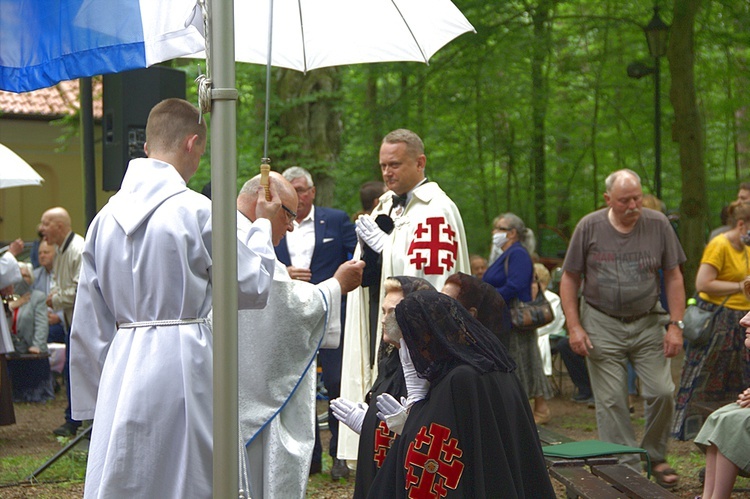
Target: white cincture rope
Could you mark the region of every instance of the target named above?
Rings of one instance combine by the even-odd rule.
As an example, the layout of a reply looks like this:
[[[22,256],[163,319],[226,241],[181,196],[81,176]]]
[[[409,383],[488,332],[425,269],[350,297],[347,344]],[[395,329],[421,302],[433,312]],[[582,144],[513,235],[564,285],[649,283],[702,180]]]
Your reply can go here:
[[[170,326],[200,324],[208,324],[208,318],[198,318],[196,319],[181,319],[163,320],[145,321],[119,324],[119,329],[128,329],[142,327]]]

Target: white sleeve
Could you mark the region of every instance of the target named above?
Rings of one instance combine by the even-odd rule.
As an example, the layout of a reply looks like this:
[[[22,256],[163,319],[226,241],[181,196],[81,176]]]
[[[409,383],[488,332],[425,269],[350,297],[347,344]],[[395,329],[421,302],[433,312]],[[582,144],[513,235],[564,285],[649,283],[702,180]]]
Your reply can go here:
[[[7,251],[0,259],[0,289],[18,282],[22,279],[18,263],[14,255]]]

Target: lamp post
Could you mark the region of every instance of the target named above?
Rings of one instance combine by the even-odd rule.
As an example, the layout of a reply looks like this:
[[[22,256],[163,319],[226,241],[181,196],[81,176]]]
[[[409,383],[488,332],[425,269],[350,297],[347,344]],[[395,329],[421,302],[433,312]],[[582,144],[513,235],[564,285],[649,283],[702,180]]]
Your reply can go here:
[[[653,72],[654,76],[654,141],[655,163],[655,179],[654,183],[657,198],[661,199],[661,116],[660,93],[660,58],[666,54],[669,34],[669,28],[659,16],[659,6],[653,6],[654,14],[648,25],[644,29],[648,45],[650,55],[654,60]]]

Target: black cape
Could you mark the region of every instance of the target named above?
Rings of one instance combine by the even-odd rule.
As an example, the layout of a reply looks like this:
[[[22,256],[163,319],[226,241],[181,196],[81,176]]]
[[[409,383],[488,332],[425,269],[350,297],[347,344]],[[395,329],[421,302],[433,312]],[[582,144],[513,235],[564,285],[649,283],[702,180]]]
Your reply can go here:
[[[514,372],[493,371],[481,374],[476,368],[460,363],[432,385],[428,397],[413,406],[401,436],[396,439],[369,491],[369,498],[443,497],[452,498],[551,498],[555,496],[545,464],[530,406]]]
[[[357,467],[354,494],[354,499],[361,499],[365,498],[374,479],[381,467],[391,446],[396,434],[388,429],[387,425],[377,417],[376,397],[383,393],[388,393],[398,400],[407,395],[403,372],[397,349],[393,348],[379,363],[379,372],[378,377],[369,395],[369,407],[364,418],[359,441]]]

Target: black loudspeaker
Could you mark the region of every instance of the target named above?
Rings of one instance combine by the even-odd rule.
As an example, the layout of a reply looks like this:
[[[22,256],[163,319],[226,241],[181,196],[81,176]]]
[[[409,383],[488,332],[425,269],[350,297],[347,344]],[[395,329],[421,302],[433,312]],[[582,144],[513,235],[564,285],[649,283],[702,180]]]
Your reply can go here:
[[[154,105],[167,98],[186,98],[186,77],[184,71],[158,66],[134,70],[127,72],[103,75],[103,191],[119,191],[129,160],[145,156],[144,150],[146,122],[150,111]]]

